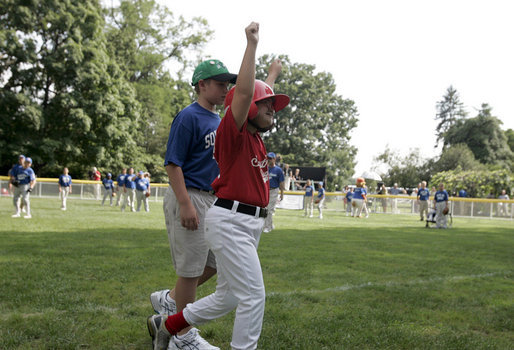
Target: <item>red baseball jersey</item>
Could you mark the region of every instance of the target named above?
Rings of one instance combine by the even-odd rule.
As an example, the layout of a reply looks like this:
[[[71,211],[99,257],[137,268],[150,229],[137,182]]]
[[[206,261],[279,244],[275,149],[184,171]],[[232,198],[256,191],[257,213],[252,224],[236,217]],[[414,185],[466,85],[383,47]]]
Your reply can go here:
[[[250,133],[247,129],[246,121],[241,130],[238,130],[230,108],[229,107],[217,130],[215,143],[214,156],[218,164],[220,172],[219,176],[213,181],[212,186],[218,198],[233,200],[252,205],[262,207],[267,207],[269,200],[268,162],[266,150],[263,142],[258,132],[254,134]]]

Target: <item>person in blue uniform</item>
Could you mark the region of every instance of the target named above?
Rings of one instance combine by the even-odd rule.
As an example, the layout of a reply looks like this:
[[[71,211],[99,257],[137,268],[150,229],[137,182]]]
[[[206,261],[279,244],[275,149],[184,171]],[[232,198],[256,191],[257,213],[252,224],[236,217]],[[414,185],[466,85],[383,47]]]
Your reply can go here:
[[[425,217],[428,218],[428,203],[430,195],[430,191],[428,190],[426,181],[422,181],[421,186],[418,190],[417,196],[417,200],[419,205],[420,221],[423,221]]]
[[[268,216],[266,217],[263,232],[271,232],[274,228],[273,221],[273,217],[277,203],[279,199],[279,191],[280,193],[280,201],[283,200],[285,184],[285,179],[283,171],[280,167],[276,165],[276,156],[274,152],[270,152],[267,154],[268,164],[268,168],[269,180],[270,188],[269,203],[267,207],[268,211]]]
[[[20,198],[23,203],[26,209],[26,215],[23,217],[26,219],[31,219],[30,197],[30,193],[33,189],[35,185],[36,179],[35,174],[31,167],[32,163],[32,158],[26,157],[22,168],[18,168],[16,172],[16,180],[17,186],[15,186],[14,196],[13,201],[16,211],[12,217],[16,218],[21,216],[20,211]]]
[[[323,217],[323,206],[325,199],[325,190],[323,186],[324,185],[322,181],[320,181],[319,184],[318,192],[317,197],[315,202],[316,202],[319,214],[319,219],[322,219]]]
[[[141,208],[141,204],[144,203],[145,212],[149,212],[149,206],[147,193],[150,194],[150,183],[148,178],[144,177],[144,172],[139,170],[138,176],[135,181],[136,187],[136,193],[137,207],[136,211],[139,212]]]
[[[114,182],[112,179],[112,175],[111,173],[107,173],[106,178],[103,179],[102,182],[104,189],[104,194],[103,199],[101,205],[103,206],[105,201],[108,196],[110,200],[110,206],[114,205],[113,204],[113,200]]]
[[[304,216],[313,217],[313,208],[314,196],[313,198],[314,189],[311,183],[310,179],[306,181],[306,184],[304,188],[305,193],[304,194],[304,209],[305,211]]]
[[[69,176],[69,171],[67,167],[66,166],[63,170],[63,174],[59,177],[58,183],[59,191],[59,195],[61,199],[61,210],[66,211],[67,209],[67,201],[68,195],[72,193],[72,179],[70,175]]]
[[[124,185],[124,181],[127,174],[127,169],[123,168],[121,174],[119,174],[116,180],[116,191],[117,197],[116,202],[116,206],[119,206],[124,197],[124,190],[123,192]]]
[[[434,194],[434,202],[436,213],[436,228],[447,228],[447,216],[444,212],[445,210],[449,210],[448,205],[449,196],[447,192],[444,188],[444,184],[440,182],[438,191]]]
[[[136,188],[135,181],[137,177],[134,173],[134,168],[130,167],[127,176],[125,177],[124,184],[124,200],[121,207],[121,211],[124,211],[127,204],[131,209],[131,211],[135,211],[136,192],[135,194]]]

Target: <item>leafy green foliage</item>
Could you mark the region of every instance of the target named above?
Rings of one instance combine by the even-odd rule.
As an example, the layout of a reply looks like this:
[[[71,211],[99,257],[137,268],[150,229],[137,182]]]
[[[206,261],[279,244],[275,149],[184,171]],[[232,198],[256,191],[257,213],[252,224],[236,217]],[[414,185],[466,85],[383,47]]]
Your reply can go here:
[[[314,65],[292,63],[287,56],[279,56],[283,63],[283,69],[275,84],[274,92],[287,94],[291,99],[290,105],[277,114],[275,122],[276,127],[270,132],[262,136],[268,150],[281,154],[284,163],[305,166],[320,166],[327,167],[327,178],[329,189],[333,190],[337,184],[340,189],[344,179],[348,179],[352,176],[355,163],[354,158],[357,149],[350,144],[350,131],[357,126],[357,117],[358,113],[354,101],[344,98],[336,93],[336,86],[331,74],[324,72],[316,72]],[[260,58],[257,71],[257,78],[265,80],[268,68],[274,57],[265,55]]]
[[[443,149],[442,153],[438,159],[429,161],[428,166],[433,174],[438,172],[453,170],[459,168],[462,170],[482,170],[486,168],[483,164],[476,160],[474,155],[467,145],[462,143],[463,144],[456,144]]]
[[[436,142],[438,143],[445,140],[446,134],[450,127],[463,118],[467,115],[459,96],[457,90],[450,86],[443,97],[443,99],[436,104],[437,112],[435,119],[439,121],[436,130],[437,139]]]
[[[57,176],[65,165],[75,174],[85,175],[90,166],[119,168],[142,154],[141,141],[136,131],[140,120],[140,107],[135,98],[135,92],[127,83],[115,61],[108,54],[103,30],[104,24],[100,7],[97,1],[90,0],[81,2],[57,1],[12,1],[2,2],[0,15],[2,19],[0,49],[2,56],[0,63],[0,74],[2,85],[0,104],[6,107],[0,111],[0,150],[2,158],[13,159],[21,152],[28,154],[34,159],[34,168],[40,175]]]
[[[511,173],[505,169],[492,171],[488,170],[472,170],[462,171],[459,167],[458,169],[440,172],[434,175],[431,180],[431,186],[438,186],[439,183],[443,183],[449,192],[457,192],[461,189],[465,189],[470,197],[477,197],[475,198],[485,197],[491,193],[493,194],[495,198],[500,194],[502,189],[505,189],[509,194],[514,188],[514,180]]]
[[[382,175],[382,179],[387,186],[392,186],[395,182],[401,187],[414,188],[423,180],[428,181],[430,178],[430,171],[426,164],[426,159],[423,158],[419,149],[411,149],[409,153],[405,156],[400,156],[398,151],[392,150],[387,146],[386,149],[380,154],[374,158],[375,168],[378,171],[382,165],[385,165],[387,172],[380,174]]]
[[[473,153],[476,159],[484,164],[499,164],[512,170],[511,166],[514,164],[514,154],[509,147],[505,133],[501,128],[502,122],[491,114],[492,108],[487,104],[483,104],[476,117],[462,120],[460,120],[450,127],[447,132],[444,141],[445,145],[453,145],[461,143],[466,144]]]

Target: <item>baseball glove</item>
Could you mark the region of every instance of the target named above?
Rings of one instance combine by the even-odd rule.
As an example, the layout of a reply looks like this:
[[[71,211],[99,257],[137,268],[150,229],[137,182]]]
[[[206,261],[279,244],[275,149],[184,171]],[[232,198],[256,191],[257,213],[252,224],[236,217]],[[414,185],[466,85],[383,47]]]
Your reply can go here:
[[[317,199],[313,202],[316,204],[319,204],[320,200],[321,199]]]
[[[145,191],[145,196],[148,197],[150,196],[150,192],[148,190],[146,193]]]
[[[446,207],[444,208],[442,213],[444,214],[442,215],[447,215],[449,213],[449,209],[450,208]]]
[[[356,207],[357,206],[356,202],[352,201],[351,204],[352,202],[352,207]]]
[[[116,197],[116,193],[114,191],[112,194],[112,197]]]

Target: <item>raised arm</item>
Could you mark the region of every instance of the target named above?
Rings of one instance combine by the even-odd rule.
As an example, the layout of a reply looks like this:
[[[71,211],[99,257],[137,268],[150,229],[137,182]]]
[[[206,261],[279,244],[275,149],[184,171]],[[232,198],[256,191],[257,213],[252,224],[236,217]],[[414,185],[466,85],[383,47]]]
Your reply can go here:
[[[246,120],[250,107],[251,102],[253,97],[255,80],[255,64],[256,50],[259,39],[259,23],[252,22],[245,30],[247,39],[247,45],[237,79],[233,100],[231,106],[232,113],[238,129],[241,130]]]
[[[282,63],[280,59],[275,59],[271,64],[268,71],[268,76],[265,81],[266,84],[273,88],[274,84],[282,69]]]

